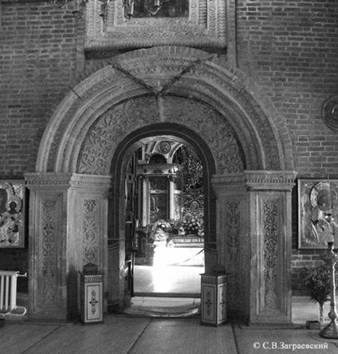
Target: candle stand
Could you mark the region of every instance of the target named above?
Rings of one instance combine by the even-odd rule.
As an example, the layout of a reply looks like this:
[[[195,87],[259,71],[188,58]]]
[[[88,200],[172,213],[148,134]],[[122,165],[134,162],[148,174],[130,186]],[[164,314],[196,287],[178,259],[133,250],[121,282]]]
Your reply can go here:
[[[331,268],[331,292],[330,311],[328,315],[330,319],[330,323],[321,330],[319,334],[322,337],[332,339],[338,339],[338,324],[337,319],[338,317],[336,309],[335,294],[336,289],[335,274],[335,266],[338,261],[338,255],[334,251],[333,242],[328,242],[328,262]]]

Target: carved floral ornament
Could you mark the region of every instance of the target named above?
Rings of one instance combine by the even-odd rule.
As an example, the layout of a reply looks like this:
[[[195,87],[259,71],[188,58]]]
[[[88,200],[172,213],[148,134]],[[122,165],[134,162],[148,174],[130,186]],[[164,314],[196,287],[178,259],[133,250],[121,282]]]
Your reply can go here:
[[[295,184],[295,180],[297,173],[294,171],[245,171],[246,182],[247,186],[251,189],[272,189],[291,190]]]
[[[248,169],[284,169],[293,167],[292,143],[283,120],[278,118],[278,114],[272,114],[270,119],[264,114],[255,97],[248,92],[255,92],[250,87],[246,87],[246,82],[241,75],[233,72],[210,59],[210,54],[202,51],[184,47],[158,47],[129,52],[116,57],[113,64],[100,69],[73,88],[71,93],[61,102],[54,114],[41,142],[37,164],[37,171],[65,171],[79,172],[79,154],[91,153],[84,148],[90,134],[87,128],[96,128],[106,120],[106,125],[112,127],[108,120],[115,120],[115,128],[120,131],[125,130],[131,132],[141,127],[160,122],[173,122],[190,127],[191,123],[197,125],[201,123],[206,127],[215,124],[205,116],[197,118],[198,124],[193,123],[190,115],[187,124],[181,121],[185,116],[181,102],[178,107],[173,106],[171,98],[185,100],[187,112],[189,104],[192,108],[195,102],[217,113],[222,120],[232,127],[232,131],[240,140]],[[213,144],[221,144],[222,133],[217,127],[214,133]],[[138,117],[134,119],[123,111],[131,111],[133,106]],[[147,105],[140,107],[141,97],[146,100]],[[100,133],[90,138],[100,142]],[[175,109],[179,114],[179,118],[172,113]],[[103,137],[107,140],[107,131]],[[102,164],[106,163],[100,158]],[[222,151],[218,149],[220,156]]]
[[[240,262],[240,241],[238,235],[240,235],[241,216],[240,213],[240,201],[236,200],[233,200],[225,202],[224,207],[224,215],[223,213],[225,231],[224,233],[226,236],[225,243],[222,247],[226,249],[226,257],[225,255],[228,280],[229,288],[229,293],[228,295],[231,303],[236,303],[238,300],[238,295],[240,292],[239,276]]]
[[[234,190],[235,187],[239,191],[238,187],[246,186],[250,190],[283,190],[288,191],[292,189],[295,184],[295,179],[298,174],[294,171],[290,171],[254,170],[246,170],[241,173],[232,173],[221,175],[214,175],[212,178],[212,184],[214,189],[220,192],[228,190]]]
[[[278,228],[278,214],[280,214],[279,207],[280,201],[271,199],[264,200],[263,209],[264,244],[263,248],[264,258],[264,267],[265,295],[265,307],[272,310],[277,308],[277,297],[275,287],[276,287],[278,268]]]
[[[115,150],[118,144],[124,138],[133,130],[149,124],[158,122],[158,118],[156,114],[149,114],[149,106],[157,113],[157,107],[154,97],[142,97],[137,99],[127,101],[112,108],[101,116],[89,132],[83,144],[80,156],[78,169],[79,173],[94,174],[108,174],[110,170],[110,165]],[[229,124],[215,111],[202,103],[177,97],[165,98],[165,106],[172,107],[166,111],[166,121],[181,124],[193,130],[207,142],[214,156],[219,173],[231,173],[243,171],[244,167],[238,143],[233,130]]]
[[[38,263],[38,268],[41,275],[45,280],[39,289],[41,296],[41,298],[45,304],[55,304],[55,295],[57,292],[57,287],[56,280],[58,275],[57,262],[56,263],[57,255],[57,239],[56,235],[58,234],[57,221],[57,213],[58,205],[60,202],[60,195],[58,200],[43,200],[40,206],[41,220],[41,237],[44,242],[41,242],[42,248]]]
[[[91,199],[87,199],[83,201],[82,212],[83,212],[82,225],[82,236],[83,258],[83,264],[92,263],[97,264],[99,260],[98,258],[99,250],[99,241],[97,236],[99,233],[99,228],[97,220],[97,214],[98,204],[97,200]]]
[[[75,188],[86,188],[91,187],[95,188],[96,192],[102,191],[103,192],[107,191],[111,185],[111,176],[109,175],[105,176],[84,175],[73,173],[56,173],[52,172],[50,173],[26,173],[25,176],[26,184],[27,188],[32,189],[40,189],[41,187],[50,189],[52,187],[56,190],[64,189],[65,190],[70,187]]]

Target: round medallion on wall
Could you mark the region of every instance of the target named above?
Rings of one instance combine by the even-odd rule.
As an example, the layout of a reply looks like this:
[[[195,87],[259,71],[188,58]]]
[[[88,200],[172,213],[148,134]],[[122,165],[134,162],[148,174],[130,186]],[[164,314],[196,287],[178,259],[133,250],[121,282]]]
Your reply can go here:
[[[338,96],[332,96],[323,103],[322,112],[322,117],[327,126],[331,129],[335,131],[338,131]]]
[[[171,149],[171,145],[169,141],[163,141],[161,142],[160,143],[158,149],[160,153],[165,154],[169,153]]]

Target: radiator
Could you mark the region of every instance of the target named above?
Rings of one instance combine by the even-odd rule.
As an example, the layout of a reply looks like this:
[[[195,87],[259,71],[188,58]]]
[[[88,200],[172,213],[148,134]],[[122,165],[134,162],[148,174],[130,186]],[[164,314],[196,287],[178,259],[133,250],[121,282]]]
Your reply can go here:
[[[20,275],[18,271],[4,271],[0,270],[0,319],[8,316],[20,317],[25,315],[27,311],[26,307],[16,305],[17,295],[17,277],[27,277],[27,274]]]

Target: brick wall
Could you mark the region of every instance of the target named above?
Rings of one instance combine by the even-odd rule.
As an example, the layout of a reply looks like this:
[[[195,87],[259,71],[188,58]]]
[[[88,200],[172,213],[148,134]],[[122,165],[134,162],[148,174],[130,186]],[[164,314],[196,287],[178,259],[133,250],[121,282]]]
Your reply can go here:
[[[337,134],[329,130],[323,123],[321,117],[321,106],[324,100],[338,92],[338,2],[334,0],[301,1],[297,0],[260,1],[246,0],[239,0],[238,17],[239,32],[238,37],[239,60],[240,68],[249,74],[271,99],[277,109],[286,119],[295,145],[297,168],[301,176],[338,176],[338,153]]]
[[[82,21],[74,15],[72,6],[64,6],[63,2],[47,2],[27,0],[1,0],[0,5],[1,9],[0,34],[0,179],[11,178],[23,178],[23,172],[33,172],[40,140],[47,122],[56,106],[68,91],[81,67],[81,56],[79,50],[82,38],[80,30],[83,25]],[[0,249],[0,269],[9,269],[27,271],[27,248],[23,249]]]
[[[0,56],[1,79],[0,84],[0,143],[0,176],[21,177],[24,172],[34,171],[36,156],[41,136],[54,108],[68,91],[76,72],[77,46],[78,41],[77,28],[77,19],[72,12],[72,7],[62,6],[62,2],[14,1],[7,0],[1,3]]]
[[[326,127],[321,118],[321,109],[323,101],[338,92],[338,1],[334,0],[269,0],[238,0],[238,56],[240,68],[248,74],[271,100],[278,111],[285,116],[294,143],[296,166],[298,177],[338,178],[338,134]],[[293,253],[292,258],[293,288],[300,291],[300,269],[317,262],[319,252],[297,250],[297,200],[293,204]]]

